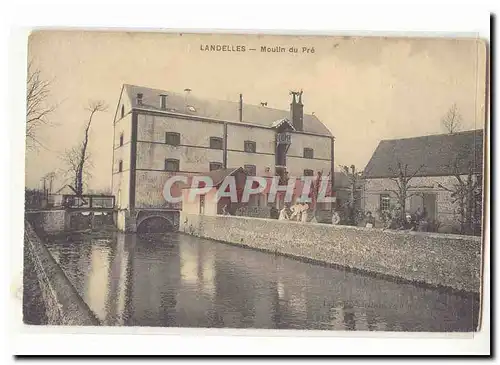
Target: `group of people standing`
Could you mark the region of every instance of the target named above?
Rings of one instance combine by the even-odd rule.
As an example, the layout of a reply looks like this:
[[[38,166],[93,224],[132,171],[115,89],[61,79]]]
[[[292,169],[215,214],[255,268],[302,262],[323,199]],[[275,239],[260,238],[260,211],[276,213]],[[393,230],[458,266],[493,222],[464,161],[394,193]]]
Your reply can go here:
[[[373,228],[375,225],[375,219],[370,211],[368,211],[365,215],[364,213],[361,223],[362,226],[368,228]],[[333,210],[332,215],[332,219],[331,221],[332,225],[337,225],[341,224],[341,217],[338,211],[337,210]]]
[[[389,215],[384,228],[388,229],[405,230],[410,230],[427,231],[429,227],[428,215],[427,211],[424,206],[424,209],[418,208],[414,214],[408,213],[405,214],[404,219],[402,218],[399,210],[396,210],[393,215]]]
[[[304,222],[308,222],[308,215],[309,205],[305,202],[297,202],[290,207],[286,204],[280,211],[278,219],[281,220],[292,220]]]

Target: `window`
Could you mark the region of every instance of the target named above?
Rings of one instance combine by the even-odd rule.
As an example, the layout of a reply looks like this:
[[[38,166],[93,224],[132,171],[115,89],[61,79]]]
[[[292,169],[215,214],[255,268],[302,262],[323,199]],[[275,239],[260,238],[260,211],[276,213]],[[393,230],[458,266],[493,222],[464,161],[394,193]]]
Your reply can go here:
[[[180,134],[175,132],[166,132],[165,136],[166,142],[166,144],[171,145],[178,146],[180,143]]]
[[[200,199],[199,214],[204,214],[205,200],[205,195],[200,195]]]
[[[388,194],[381,194],[380,197],[380,211],[389,211],[390,209],[390,195]]]
[[[124,105],[122,105],[121,108],[121,118],[125,117],[124,116]]]
[[[119,146],[123,146],[123,140],[124,138],[123,133],[121,133],[119,141]]]
[[[276,166],[275,170],[275,173],[278,177],[279,175],[279,185],[287,185],[288,183],[288,173],[285,166]]]
[[[245,152],[254,153],[256,152],[256,142],[252,141],[245,141],[244,144],[244,150]]]
[[[311,148],[304,148],[303,152],[303,156],[304,158],[308,158],[310,159],[314,158],[314,150]]]
[[[121,172],[122,172],[123,168],[123,162],[124,161],[120,160],[118,166],[118,171]]]
[[[210,148],[213,149],[223,149],[223,142],[222,138],[216,137],[210,137]]]
[[[256,166],[254,165],[244,165],[244,168],[248,176],[256,176]]]
[[[209,170],[211,171],[218,170],[222,169],[222,163],[218,162],[210,162],[209,166]]]
[[[312,176],[314,175],[314,171],[310,169],[305,169],[304,172],[304,176]]]
[[[168,171],[179,171],[179,160],[173,159],[166,159],[165,162],[165,170]]]

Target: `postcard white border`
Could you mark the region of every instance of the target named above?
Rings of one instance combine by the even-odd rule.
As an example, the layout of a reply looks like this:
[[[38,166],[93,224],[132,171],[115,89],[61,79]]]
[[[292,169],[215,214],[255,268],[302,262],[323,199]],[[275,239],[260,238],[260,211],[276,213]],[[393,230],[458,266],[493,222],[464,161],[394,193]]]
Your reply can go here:
[[[139,27],[143,30],[172,29],[194,32],[215,29],[219,31],[256,32],[298,34],[328,34],[442,36],[477,36],[489,40],[489,15],[477,1],[466,7],[459,1],[438,2],[434,1],[396,2],[376,3],[351,0],[348,5],[333,2],[323,5],[311,2],[289,0],[271,3],[267,1],[229,2],[225,5],[217,5],[212,2],[172,4],[166,2],[86,0],[81,6],[66,1],[59,4],[49,5],[31,1],[17,1],[5,10],[11,29],[3,29],[9,51],[6,79],[9,85],[2,99],[5,125],[10,133],[2,133],[2,157],[9,165],[3,170],[10,179],[0,179],[7,204],[3,210],[1,222],[4,235],[2,242],[5,275],[10,291],[9,304],[3,313],[8,313],[10,352],[14,354],[191,354],[309,354],[313,355],[380,354],[484,354],[489,352],[489,276],[485,276],[484,329],[473,336],[452,334],[442,335],[337,332],[330,334],[318,331],[280,331],[270,336],[269,331],[219,330],[216,335],[211,331],[193,329],[98,328],[91,331],[87,328],[54,328],[32,329],[22,325],[19,299],[20,269],[22,265],[23,213],[22,209],[24,178],[24,148],[23,101],[27,35],[32,27],[70,27],[130,29]],[[489,274],[488,248],[484,269]],[[489,229],[484,239],[489,242]]]

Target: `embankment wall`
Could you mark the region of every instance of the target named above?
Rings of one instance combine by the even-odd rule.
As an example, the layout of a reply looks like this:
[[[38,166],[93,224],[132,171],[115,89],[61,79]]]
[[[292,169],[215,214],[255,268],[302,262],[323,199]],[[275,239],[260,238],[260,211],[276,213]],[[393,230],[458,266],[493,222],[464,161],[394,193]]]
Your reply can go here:
[[[443,286],[462,291],[480,293],[480,275],[482,242],[480,237],[463,236],[420,232],[384,231],[384,230],[344,226],[336,226],[318,223],[306,223],[247,217],[227,216],[211,216],[181,213],[179,231],[193,235],[257,249],[373,273],[436,286]]]
[[[33,267],[27,269],[34,270],[38,281],[37,290],[41,295],[41,301],[43,304],[46,320],[48,325],[62,325],[95,326],[101,324],[95,315],[79,295],[73,286],[34,230],[29,222],[25,220],[24,254],[29,256],[29,260],[25,261],[30,263]],[[22,300],[28,300],[27,297]]]

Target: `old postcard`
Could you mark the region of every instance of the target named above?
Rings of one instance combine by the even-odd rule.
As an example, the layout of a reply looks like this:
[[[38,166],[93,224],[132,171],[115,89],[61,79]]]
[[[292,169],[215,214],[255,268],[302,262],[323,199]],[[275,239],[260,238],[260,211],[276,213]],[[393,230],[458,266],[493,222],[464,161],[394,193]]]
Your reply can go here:
[[[200,34],[48,30],[34,32],[29,36],[26,91],[26,161],[23,314],[25,324],[41,325],[283,329],[352,331],[449,332],[475,332],[480,328],[483,237],[484,187],[488,179],[487,150],[488,93],[487,44],[475,38],[441,38]]]

